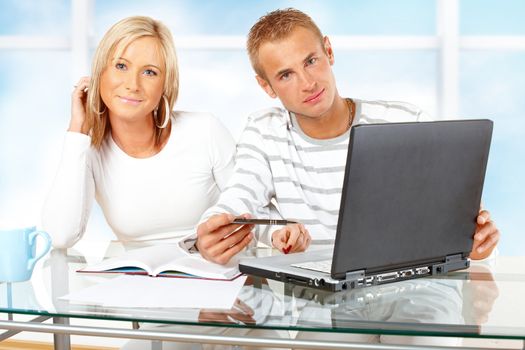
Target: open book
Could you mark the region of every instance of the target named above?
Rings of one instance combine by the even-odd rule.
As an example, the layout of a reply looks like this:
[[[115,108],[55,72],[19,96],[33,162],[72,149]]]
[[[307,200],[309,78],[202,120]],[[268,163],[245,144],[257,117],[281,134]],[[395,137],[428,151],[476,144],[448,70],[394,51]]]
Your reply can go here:
[[[210,262],[201,257],[200,254],[191,254],[183,250],[179,245],[173,244],[164,244],[126,251],[122,256],[107,259],[79,270],[77,272],[92,272],[139,274],[154,276],[171,277],[178,277],[201,278],[227,280],[235,278],[239,275],[238,265],[238,261],[230,261],[228,265],[221,265]]]

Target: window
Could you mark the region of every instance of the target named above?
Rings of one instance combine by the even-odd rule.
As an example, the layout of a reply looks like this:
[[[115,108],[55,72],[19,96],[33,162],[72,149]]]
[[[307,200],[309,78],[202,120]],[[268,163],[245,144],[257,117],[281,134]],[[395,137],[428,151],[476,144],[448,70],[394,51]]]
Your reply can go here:
[[[238,137],[250,112],[279,103],[269,99],[256,83],[245,50],[246,33],[258,17],[276,8],[296,7],[311,15],[325,34],[330,36],[335,52],[336,62],[334,69],[341,94],[364,99],[405,100],[414,103],[438,118],[460,117],[493,119],[495,123],[493,142],[484,192],[484,205],[490,210],[502,233],[501,254],[520,255],[525,239],[521,232],[520,210],[525,208],[525,191],[521,183],[525,173],[521,160],[525,158],[525,123],[523,118],[525,86],[523,80],[525,56],[525,25],[520,14],[525,12],[525,4],[520,0],[491,1],[487,0],[350,0],[305,1],[280,0],[249,2],[230,0],[160,0],[150,3],[138,0],[117,0],[109,1],[79,0],[23,1],[9,0],[3,2],[0,17],[0,155],[0,194],[0,222],[24,210],[34,223],[39,223],[40,207],[59,160],[62,138],[70,117],[70,92],[79,75],[88,73],[95,46],[108,28],[119,19],[136,14],[152,16],[167,24],[174,36],[180,63],[181,87],[177,109],[213,112]],[[99,210],[95,209],[90,224],[108,238],[112,235]]]

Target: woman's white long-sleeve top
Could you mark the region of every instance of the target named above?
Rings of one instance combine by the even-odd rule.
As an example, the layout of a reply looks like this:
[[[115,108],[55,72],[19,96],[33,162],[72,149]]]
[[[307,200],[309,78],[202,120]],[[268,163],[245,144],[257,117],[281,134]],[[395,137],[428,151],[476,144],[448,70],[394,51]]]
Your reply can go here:
[[[148,158],[133,158],[121,150],[110,135],[98,150],[90,146],[91,138],[81,133],[67,132],[59,169],[43,209],[42,226],[51,236],[55,247],[70,247],[78,241],[84,233],[94,198],[98,202],[108,223],[119,241],[125,242],[175,239],[191,233],[203,212],[215,203],[232,172],[235,143],[226,128],[212,115],[202,113],[174,112],[170,137],[164,147],[158,154]]]

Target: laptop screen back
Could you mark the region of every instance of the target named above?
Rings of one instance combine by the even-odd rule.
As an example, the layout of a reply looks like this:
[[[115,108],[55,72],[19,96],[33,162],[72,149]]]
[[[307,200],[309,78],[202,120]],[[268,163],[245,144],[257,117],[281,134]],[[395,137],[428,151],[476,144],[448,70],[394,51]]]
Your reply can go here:
[[[360,125],[353,128],[350,137],[347,164],[342,195],[332,269],[332,277],[341,278],[349,271],[364,269],[369,273],[443,259],[448,255],[459,253],[465,255],[471,250],[475,222],[479,209],[492,131],[492,122],[488,120],[463,120],[420,123],[399,123]]]

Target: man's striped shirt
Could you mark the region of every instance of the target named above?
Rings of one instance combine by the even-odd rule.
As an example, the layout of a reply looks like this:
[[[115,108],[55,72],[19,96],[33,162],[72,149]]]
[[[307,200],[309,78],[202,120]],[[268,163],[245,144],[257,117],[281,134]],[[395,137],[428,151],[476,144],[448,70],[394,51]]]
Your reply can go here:
[[[293,113],[281,108],[270,108],[251,115],[237,145],[236,162],[234,173],[215,206],[206,211],[201,220],[203,221],[214,214],[227,212],[237,215],[249,212],[254,218],[281,218],[300,221],[309,230],[313,243],[327,243],[335,239],[350,131],[331,139],[314,139],[305,134],[301,129]],[[356,104],[356,113],[352,125],[391,122],[422,121],[429,119],[419,108],[403,102],[367,101],[352,99]],[[255,230],[257,239],[266,244],[270,244],[271,233],[280,228],[276,226],[257,226]]]

